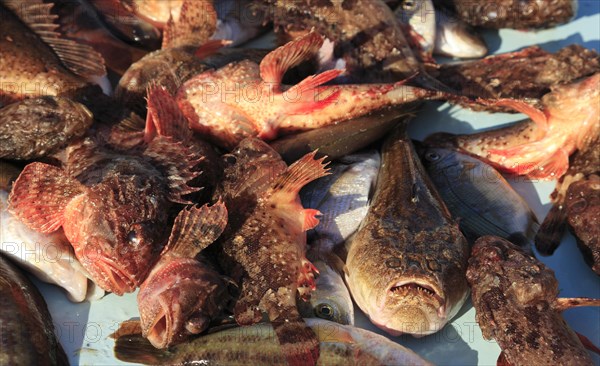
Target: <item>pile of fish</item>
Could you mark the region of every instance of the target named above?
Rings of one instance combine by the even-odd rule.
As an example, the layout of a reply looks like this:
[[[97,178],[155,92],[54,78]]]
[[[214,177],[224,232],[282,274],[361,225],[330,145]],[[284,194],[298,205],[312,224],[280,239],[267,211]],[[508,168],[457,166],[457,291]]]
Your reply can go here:
[[[544,255],[554,252],[568,223],[588,264],[600,275],[600,153],[600,58],[597,52],[575,44],[552,54],[536,46],[512,53],[490,56],[475,27],[527,29],[549,27],[569,21],[576,14],[576,2],[565,0],[542,6],[537,1],[326,0],[322,1],[254,0],[0,0],[0,188],[2,304],[0,364],[69,363],[53,334],[52,321],[41,296],[12,262],[44,281],[61,286],[72,302],[92,301],[110,291],[115,297],[138,290],[139,320],[125,320],[116,334],[115,357],[124,361],[152,364],[194,363],[322,365],[431,364],[412,351],[374,333],[354,327],[354,301],[372,323],[391,335],[409,334],[420,337],[438,332],[457,315],[470,294],[485,338],[498,341],[505,364],[592,364],[587,349],[595,346],[569,329],[559,312],[573,306],[598,306],[597,299],[559,299],[555,275],[534,257],[533,245]],[[525,113],[530,118],[501,128],[465,135],[437,133],[415,142],[407,134],[407,124],[428,100],[446,101],[476,110]],[[550,213],[542,223],[502,174],[558,181]],[[236,47],[272,30],[279,46],[269,50]],[[474,59],[450,64],[438,64],[434,56]],[[334,336],[323,330],[336,324]]]

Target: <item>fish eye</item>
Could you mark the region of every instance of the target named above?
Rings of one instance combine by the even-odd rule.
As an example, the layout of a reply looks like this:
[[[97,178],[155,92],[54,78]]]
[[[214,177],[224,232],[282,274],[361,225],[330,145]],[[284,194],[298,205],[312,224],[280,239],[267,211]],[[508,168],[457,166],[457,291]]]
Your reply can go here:
[[[414,10],[414,9],[416,6],[416,1],[412,0],[405,0],[402,6],[406,10]]]
[[[585,211],[588,205],[588,203],[586,199],[585,198],[581,198],[572,203],[571,203],[569,208],[572,212],[576,214],[581,213]]]
[[[437,153],[433,151],[430,151],[425,154],[425,158],[429,161],[433,162],[438,160],[440,159],[440,155]]]
[[[315,309],[315,312],[318,317],[323,319],[332,320],[334,317],[334,310],[329,304],[321,303],[323,304],[318,304]]]
[[[229,165],[234,165],[237,161],[237,159],[235,155],[231,154],[227,154],[223,156],[223,157],[226,163],[231,164]]]
[[[128,242],[132,244],[137,246],[140,242],[140,240],[135,230],[131,230],[128,235],[127,238]]]

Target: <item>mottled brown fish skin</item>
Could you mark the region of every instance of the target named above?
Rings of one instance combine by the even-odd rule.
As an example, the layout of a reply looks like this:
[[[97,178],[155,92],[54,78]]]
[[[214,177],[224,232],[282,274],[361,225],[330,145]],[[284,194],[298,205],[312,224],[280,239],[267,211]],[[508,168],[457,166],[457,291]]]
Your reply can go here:
[[[578,181],[570,185],[567,191],[565,203],[568,222],[572,231],[576,235],[578,246],[586,261],[596,273],[600,275],[600,177],[597,175],[592,175],[586,179]]]
[[[468,244],[427,176],[411,143],[401,127],[390,136],[383,147],[382,162],[375,191],[369,211],[362,225],[349,245],[349,250],[346,262],[346,280],[355,301],[377,326],[392,334],[409,333],[415,335],[426,335],[438,331],[457,313],[469,293],[465,276],[468,254]]]
[[[0,15],[2,19],[0,23],[0,68],[0,106],[26,98],[47,95],[55,96],[62,95],[69,95],[74,96],[78,91],[88,86],[85,81],[65,68],[52,49],[48,46],[10,11],[0,3]]]
[[[476,311],[476,318],[485,339],[495,339],[500,346],[507,361],[512,365],[546,364],[551,365],[593,365],[592,360],[577,336],[568,326],[555,305],[558,292],[558,283],[552,270],[508,241],[497,237],[488,236],[478,239],[472,251],[467,276],[472,292],[472,301]]]
[[[577,2],[573,0],[561,0],[545,1],[529,0],[525,1],[519,0],[489,0],[483,1],[461,0],[445,0],[444,3],[451,3],[455,10],[459,18],[474,26],[497,29],[502,28],[524,29],[533,28],[547,28],[568,22],[575,16],[576,10]]]
[[[65,365],[69,364],[67,357],[57,339],[54,333],[54,325],[46,304],[42,296],[32,282],[13,264],[2,255],[0,255],[0,306],[1,310],[0,315],[0,365],[37,365],[44,366]]]
[[[65,98],[48,96],[37,98],[28,99],[14,103],[0,109],[0,158],[19,160],[29,160],[47,156],[57,151],[72,141],[83,136],[92,124],[93,117],[90,111],[81,104]]]
[[[0,190],[10,191],[11,186],[14,181],[20,175],[21,169],[13,165],[2,160],[0,160]]]

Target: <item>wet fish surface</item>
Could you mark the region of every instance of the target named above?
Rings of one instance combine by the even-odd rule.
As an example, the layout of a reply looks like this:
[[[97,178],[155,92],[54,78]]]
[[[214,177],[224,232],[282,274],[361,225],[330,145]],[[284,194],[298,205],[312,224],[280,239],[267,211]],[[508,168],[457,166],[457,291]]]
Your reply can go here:
[[[263,323],[247,327],[229,329],[202,336],[167,350],[157,350],[138,334],[122,335],[117,338],[115,348],[115,355],[120,361],[150,364],[170,364],[204,362],[227,365],[244,365],[253,364],[276,365],[286,364],[285,352],[278,343],[276,333],[271,325]],[[319,338],[321,353],[316,365],[430,365],[432,364],[410,350],[379,335],[363,329],[343,325],[320,319],[305,319],[308,325]]]
[[[427,176],[411,143],[403,130],[399,128],[385,141],[382,152],[382,162],[376,187],[368,213],[359,230],[347,244],[348,250],[345,269],[346,279],[354,300],[374,324],[393,335],[404,333],[420,336],[435,333],[456,315],[468,295],[468,288],[465,276],[468,256],[468,245],[432,183]]]
[[[16,160],[30,160],[51,155],[71,142],[84,136],[93,123],[92,113],[83,105],[66,98],[46,96],[44,97],[28,99],[10,104],[0,110],[0,158]]]
[[[600,300],[582,298],[568,299],[557,299],[559,290],[557,281],[552,270],[536,259],[520,250],[517,246],[501,238],[488,236],[478,239],[472,251],[467,276],[472,292],[473,305],[476,310],[476,318],[485,339],[495,339],[501,347],[504,359],[510,365],[545,364],[592,365],[592,360],[575,332],[567,325],[560,312],[568,308],[579,306],[599,306]]]
[[[501,174],[491,166],[480,160],[456,150],[423,146],[420,153],[424,166],[453,217],[459,221],[461,230],[469,241],[473,242],[479,237],[487,235],[493,235],[505,238],[516,244],[520,245],[524,250],[531,253],[531,247],[539,225],[537,218],[524,199],[515,191]]]
[[[54,325],[45,301],[33,283],[15,266],[2,254],[0,254],[0,303],[2,310],[0,314],[1,345],[0,350],[0,363],[4,365],[69,365],[68,359],[54,332]]]

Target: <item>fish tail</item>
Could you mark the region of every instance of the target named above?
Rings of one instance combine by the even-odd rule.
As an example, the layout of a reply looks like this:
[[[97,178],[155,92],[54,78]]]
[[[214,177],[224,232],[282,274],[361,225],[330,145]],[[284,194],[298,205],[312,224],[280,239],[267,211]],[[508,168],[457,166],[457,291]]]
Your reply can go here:
[[[168,351],[155,348],[151,343],[140,334],[133,334],[122,336],[116,339],[114,349],[115,357],[121,361],[128,362],[146,364],[163,364],[168,361],[170,354]]]
[[[164,250],[186,258],[193,258],[201,251],[217,239],[223,231],[227,223],[227,209],[223,203],[220,201],[209,207],[207,203],[200,208],[192,206],[184,209],[180,212],[175,220],[173,228],[167,245]]]
[[[316,334],[306,324],[301,318],[295,320],[285,321],[273,321],[272,324],[281,346],[282,352],[286,358],[290,366],[316,365],[319,355],[319,343]]]
[[[537,250],[543,255],[551,255],[559,246],[566,227],[566,222],[567,218],[566,211],[561,204],[557,203],[551,208],[539,229],[534,239]]]

